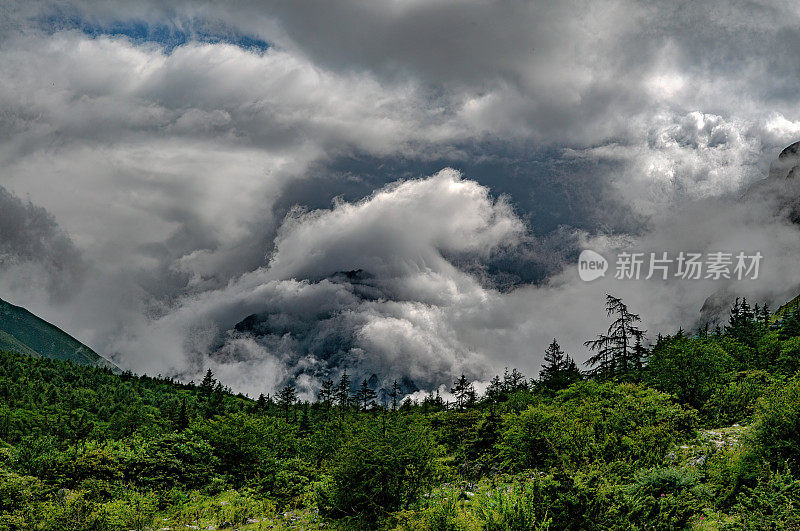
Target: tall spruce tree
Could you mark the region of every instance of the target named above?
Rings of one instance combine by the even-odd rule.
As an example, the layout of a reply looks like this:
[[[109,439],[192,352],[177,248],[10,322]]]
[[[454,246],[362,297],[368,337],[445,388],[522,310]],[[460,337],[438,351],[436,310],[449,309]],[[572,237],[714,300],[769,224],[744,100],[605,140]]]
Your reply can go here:
[[[779,332],[779,339],[784,340],[800,336],[800,309],[795,309],[790,314],[788,318],[783,322]]]
[[[212,370],[209,367],[200,385],[201,392],[203,393],[206,398],[210,398],[213,391],[217,382],[218,381],[214,378]]]
[[[567,387],[581,378],[580,372],[572,358],[564,353],[555,337],[553,341],[549,346],[545,352],[544,361],[539,376],[540,384],[550,391],[557,391]]]
[[[296,389],[290,384],[286,384],[279,392],[277,396],[279,406],[284,410],[284,418],[288,420],[290,408],[297,401]]]
[[[749,305],[746,298],[737,298],[730,310],[729,322],[726,327],[725,331],[730,337],[751,348],[755,348],[759,339],[762,334],[762,327],[759,321],[760,316],[757,316],[756,312]]]
[[[454,385],[451,389],[451,393],[455,396],[458,409],[463,409],[471,400],[471,396],[475,393],[474,388],[463,373],[454,383]],[[437,400],[441,399],[438,395],[438,390],[437,393]]]
[[[328,378],[322,382],[318,397],[319,402],[323,403],[326,407],[330,406],[334,398],[335,390],[335,385],[332,379]]]
[[[370,405],[374,405],[374,400],[377,396],[376,392],[370,388],[366,379],[364,379],[356,392],[355,399],[356,397],[356,402],[360,405],[363,411],[367,411]]]
[[[268,409],[268,405],[266,396],[262,392],[258,398],[253,408],[253,411],[258,414],[265,414]]]
[[[621,299],[607,294],[606,299],[606,309],[608,317],[615,317],[605,334],[600,334],[597,339],[586,341],[584,344],[596,353],[587,360],[586,365],[590,367],[589,375],[594,378],[605,379],[628,376],[643,365],[642,357],[647,350],[640,347],[644,338],[644,332],[635,325],[641,320],[638,314],[631,313]]]
[[[308,402],[303,403],[303,407],[299,423],[298,424],[298,435],[305,436],[312,432],[313,430],[312,420],[309,408]]]
[[[503,385],[499,376],[500,375],[495,375],[490,382],[489,386],[487,387],[486,394],[487,398],[493,403],[499,402],[503,395]]]
[[[397,409],[400,392],[400,388],[398,384],[397,380],[394,380],[391,391],[388,396],[392,399],[392,411],[396,411]]]
[[[176,423],[178,431],[182,431],[189,427],[189,419],[187,409],[186,397],[182,398],[177,421]]]
[[[341,409],[346,409],[350,402],[350,379],[346,369],[345,369],[335,390],[335,400]]]
[[[225,413],[224,408],[224,396],[226,391],[221,382],[217,381],[216,385],[211,393],[210,397],[207,401],[205,411],[206,418],[210,418],[216,415],[221,415]]]
[[[515,368],[509,373],[507,367],[504,372],[503,383],[503,391],[507,393],[512,393],[518,390],[528,389],[525,375]]]

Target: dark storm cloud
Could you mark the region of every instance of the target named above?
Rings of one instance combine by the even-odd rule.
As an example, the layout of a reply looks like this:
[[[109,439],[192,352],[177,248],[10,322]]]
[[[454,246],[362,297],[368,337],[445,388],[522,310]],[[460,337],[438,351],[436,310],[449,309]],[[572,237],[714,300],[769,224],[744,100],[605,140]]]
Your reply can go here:
[[[51,214],[44,209],[29,202],[24,202],[0,185],[0,275],[21,275],[26,268],[35,277],[24,281],[43,281],[52,299],[61,300],[67,297],[79,289],[86,269],[86,265],[79,251],[66,233],[60,228]],[[43,279],[38,277],[40,272]]]
[[[618,198],[607,181],[595,177],[621,169],[618,162],[606,160],[565,159],[560,151],[542,150],[536,153],[509,150],[507,146],[491,144],[468,148],[462,145],[460,151],[468,151],[473,155],[469,159],[439,158],[432,160],[381,158],[366,155],[341,157],[313,168],[307,179],[290,182],[273,208],[277,218],[283,217],[296,203],[312,208],[326,208],[335,197],[348,201],[356,201],[394,180],[425,177],[445,166],[457,168],[471,179],[488,186],[494,195],[504,195],[530,229],[530,233],[516,247],[499,252],[489,260],[467,262],[453,258],[458,266],[480,276],[487,284],[508,288],[519,284],[543,282],[575,258],[579,251],[575,230],[636,233],[644,229],[644,219]]]

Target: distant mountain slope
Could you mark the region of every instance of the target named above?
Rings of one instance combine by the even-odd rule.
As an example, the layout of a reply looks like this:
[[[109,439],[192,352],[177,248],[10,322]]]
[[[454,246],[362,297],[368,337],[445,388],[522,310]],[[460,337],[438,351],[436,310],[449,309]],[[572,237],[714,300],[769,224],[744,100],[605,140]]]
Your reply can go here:
[[[800,140],[783,149],[778,156],[770,165],[768,176],[750,185],[741,196],[741,200],[745,202],[752,201],[760,196],[777,199],[775,215],[783,216],[794,224],[800,225]],[[729,308],[733,304],[736,294],[728,287],[717,291],[706,299],[700,311],[701,323],[715,324],[726,320]],[[800,308],[800,294],[778,308],[771,317],[772,322],[780,321],[787,312]],[[800,287],[793,287],[787,286],[787,290],[783,295],[800,291]]]
[[[98,354],[88,347],[55,326],[41,319],[25,309],[11,304],[0,298],[0,350],[12,351],[36,357],[41,357],[64,360],[68,360],[80,365],[102,367],[108,367],[118,373],[118,367]]]
[[[776,310],[772,317],[772,321],[777,321],[783,318],[788,313],[797,309],[800,305],[800,294],[790,301],[784,304]]]

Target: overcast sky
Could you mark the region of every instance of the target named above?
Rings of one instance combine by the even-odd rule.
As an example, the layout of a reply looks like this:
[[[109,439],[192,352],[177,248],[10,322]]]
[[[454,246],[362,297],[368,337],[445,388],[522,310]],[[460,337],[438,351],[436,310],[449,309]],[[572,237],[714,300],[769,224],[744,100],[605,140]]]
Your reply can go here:
[[[322,377],[343,370],[388,381],[403,377],[428,390],[462,373],[481,381],[512,365],[535,377],[545,349],[554,336],[580,362],[588,357],[582,343],[604,329],[603,294],[621,295],[653,334],[696,325],[708,296],[726,302],[737,293],[776,304],[800,290],[800,234],[780,209],[794,187],[743,196],[784,147],[800,139],[800,7],[794,2],[549,2],[445,0],[158,2],[2,2],[0,15],[0,297],[50,320],[128,370],[196,379],[209,366],[232,388],[257,395],[291,380],[309,397]],[[576,261],[582,247],[612,256],[619,251],[760,251],[764,256],[759,281],[731,282],[578,280]]]

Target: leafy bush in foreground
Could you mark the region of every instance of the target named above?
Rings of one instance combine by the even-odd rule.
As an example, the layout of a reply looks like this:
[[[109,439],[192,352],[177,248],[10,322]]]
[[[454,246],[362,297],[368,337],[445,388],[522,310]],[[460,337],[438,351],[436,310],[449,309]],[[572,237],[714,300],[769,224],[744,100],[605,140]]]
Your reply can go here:
[[[648,466],[658,463],[672,445],[693,435],[698,422],[696,413],[674,403],[669,395],[644,387],[631,384],[584,382],[573,386],[559,393],[554,401],[533,406],[520,413],[507,415],[500,451],[511,468],[519,470],[557,466],[571,470],[596,461],[608,463],[622,459],[634,466]]]
[[[382,423],[375,421],[362,424],[352,438],[335,457],[329,481],[319,490],[320,509],[329,515],[361,515],[370,518],[380,516],[407,506],[430,484],[435,472],[435,448],[431,437],[423,423],[413,418]]]

